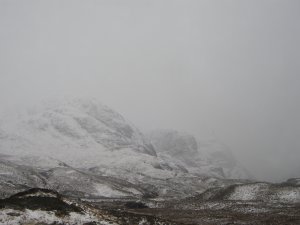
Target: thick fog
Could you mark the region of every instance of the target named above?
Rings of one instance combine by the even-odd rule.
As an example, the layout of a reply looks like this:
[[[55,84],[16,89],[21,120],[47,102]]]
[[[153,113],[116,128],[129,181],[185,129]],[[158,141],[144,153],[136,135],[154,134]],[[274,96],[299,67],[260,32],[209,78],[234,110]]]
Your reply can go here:
[[[276,181],[300,175],[300,5],[300,1],[267,0],[248,1],[232,0],[225,1],[173,0],[100,1],[92,0],[78,1],[70,0],[26,1],[0,0],[0,100],[1,110],[30,103],[45,98],[58,97],[94,97],[119,112],[143,130],[166,128],[181,130],[193,134],[201,139],[213,135],[230,147],[240,161],[256,178]]]

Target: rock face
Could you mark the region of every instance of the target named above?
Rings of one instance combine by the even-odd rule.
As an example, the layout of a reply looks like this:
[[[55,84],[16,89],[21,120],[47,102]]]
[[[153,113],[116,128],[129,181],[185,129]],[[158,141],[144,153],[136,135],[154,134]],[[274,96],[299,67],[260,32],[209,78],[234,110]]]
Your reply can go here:
[[[174,160],[188,171],[200,175],[215,176],[221,178],[248,179],[252,177],[236,160],[228,147],[216,140],[202,141],[197,140],[194,136],[176,131],[168,130],[159,130],[150,133],[149,138],[151,142],[154,146],[159,156],[166,159]]]
[[[0,128],[0,185],[5,196],[30,187],[41,187],[53,189],[71,195],[90,198],[103,197],[148,196],[164,195],[162,196],[187,195],[197,191],[202,191],[206,188],[204,178],[212,176],[218,178],[246,178],[244,171],[238,164],[230,152],[217,142],[199,142],[193,136],[176,132],[158,132],[150,136],[150,140],[135,127],[116,112],[94,100],[76,100],[47,102],[37,107],[27,110],[1,117]]]

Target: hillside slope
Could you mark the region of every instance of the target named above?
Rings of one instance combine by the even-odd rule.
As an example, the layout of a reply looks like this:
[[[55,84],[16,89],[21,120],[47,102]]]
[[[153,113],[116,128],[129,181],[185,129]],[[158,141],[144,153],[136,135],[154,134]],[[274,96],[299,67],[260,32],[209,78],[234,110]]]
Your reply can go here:
[[[185,168],[191,173],[200,175],[213,176],[221,178],[242,179],[248,179],[252,177],[243,166],[237,161],[228,147],[215,139],[202,141],[198,140],[192,135],[172,130],[159,130],[149,133],[149,139],[155,148],[159,157],[163,158],[166,160],[176,161],[180,165]]]
[[[227,164],[231,165],[230,161],[233,157],[226,158],[216,154],[211,158],[199,153],[199,143],[191,136],[175,135],[171,132],[171,141],[167,134],[159,137],[160,143],[168,143],[164,149],[155,142],[155,148],[151,143],[136,127],[126,120],[118,113],[94,100],[78,99],[67,100],[46,102],[36,107],[9,114],[1,117],[0,128],[0,176],[1,184],[6,196],[16,191],[23,190],[27,187],[44,187],[54,189],[72,195],[91,198],[104,197],[153,196],[172,196],[187,195],[205,190],[210,184],[204,181],[207,177],[226,178],[246,178],[236,173],[232,173],[232,168],[227,169]],[[214,147],[210,144],[207,148]],[[162,149],[167,151],[162,154]],[[237,171],[241,168],[234,167]]]

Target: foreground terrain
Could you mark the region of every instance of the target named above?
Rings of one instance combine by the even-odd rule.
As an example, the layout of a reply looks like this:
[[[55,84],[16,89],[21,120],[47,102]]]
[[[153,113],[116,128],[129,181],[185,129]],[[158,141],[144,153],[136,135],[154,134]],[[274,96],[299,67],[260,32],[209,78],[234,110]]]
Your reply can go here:
[[[300,202],[293,199],[282,201],[265,199],[241,200],[228,200],[228,190],[220,190],[214,197],[212,194],[210,199],[204,200],[206,193],[183,199],[111,199],[111,198],[80,200],[63,196],[53,190],[34,188],[14,195],[8,198],[0,200],[0,224],[7,225],[21,224],[32,225],[97,225],[114,224],[123,225],[162,224],[168,225],[175,224],[190,225],[194,224],[205,225],[213,224],[217,225],[230,224],[251,224],[255,225],[260,224],[288,224],[295,225],[300,223]],[[283,185],[284,189],[288,186]]]
[[[215,139],[200,140],[192,135],[170,130],[153,131],[145,135],[118,113],[96,101],[75,99],[76,100],[47,102],[39,106],[22,110],[18,113],[9,113],[0,117],[0,225],[74,225],[117,224],[122,225],[167,224],[299,224],[300,179],[292,179],[280,184],[273,184],[265,182],[256,182],[244,167],[235,158],[228,147]]]
[[[113,211],[116,215],[144,215],[157,217],[176,224],[195,224],[204,225],[213,224],[217,225],[226,224],[251,224],[255,225],[260,224],[300,224],[300,204],[263,204],[260,202],[216,201],[213,202],[207,202],[199,204],[195,202],[187,208],[185,204],[180,203],[174,204],[173,207],[134,209],[125,209]],[[198,204],[198,207],[193,208],[193,204]]]

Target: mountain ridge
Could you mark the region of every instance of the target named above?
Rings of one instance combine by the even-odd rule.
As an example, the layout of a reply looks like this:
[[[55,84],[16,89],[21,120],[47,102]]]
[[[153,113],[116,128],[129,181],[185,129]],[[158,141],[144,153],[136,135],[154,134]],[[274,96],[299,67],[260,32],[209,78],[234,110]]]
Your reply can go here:
[[[0,177],[5,182],[14,181],[17,189],[28,186],[52,188],[64,192],[77,194],[83,197],[95,197],[157,196],[189,195],[194,192],[205,190],[210,184],[203,181],[208,177],[214,177],[218,179],[233,178],[246,178],[239,175],[235,177],[231,174],[225,174],[221,166],[209,160],[199,153],[199,142],[191,135],[187,135],[182,138],[180,134],[171,140],[176,143],[184,141],[180,147],[173,146],[180,156],[187,146],[191,147],[184,153],[188,156],[183,160],[171,154],[162,154],[159,147],[154,147],[151,140],[118,113],[95,100],[74,99],[68,100],[47,102],[37,107],[3,118],[0,124],[0,148],[2,167],[5,174]],[[24,180],[19,169],[26,169],[29,178]],[[8,184],[3,188],[10,193]],[[189,152],[191,148],[192,153],[191,158]],[[37,178],[32,182],[32,176]]]

